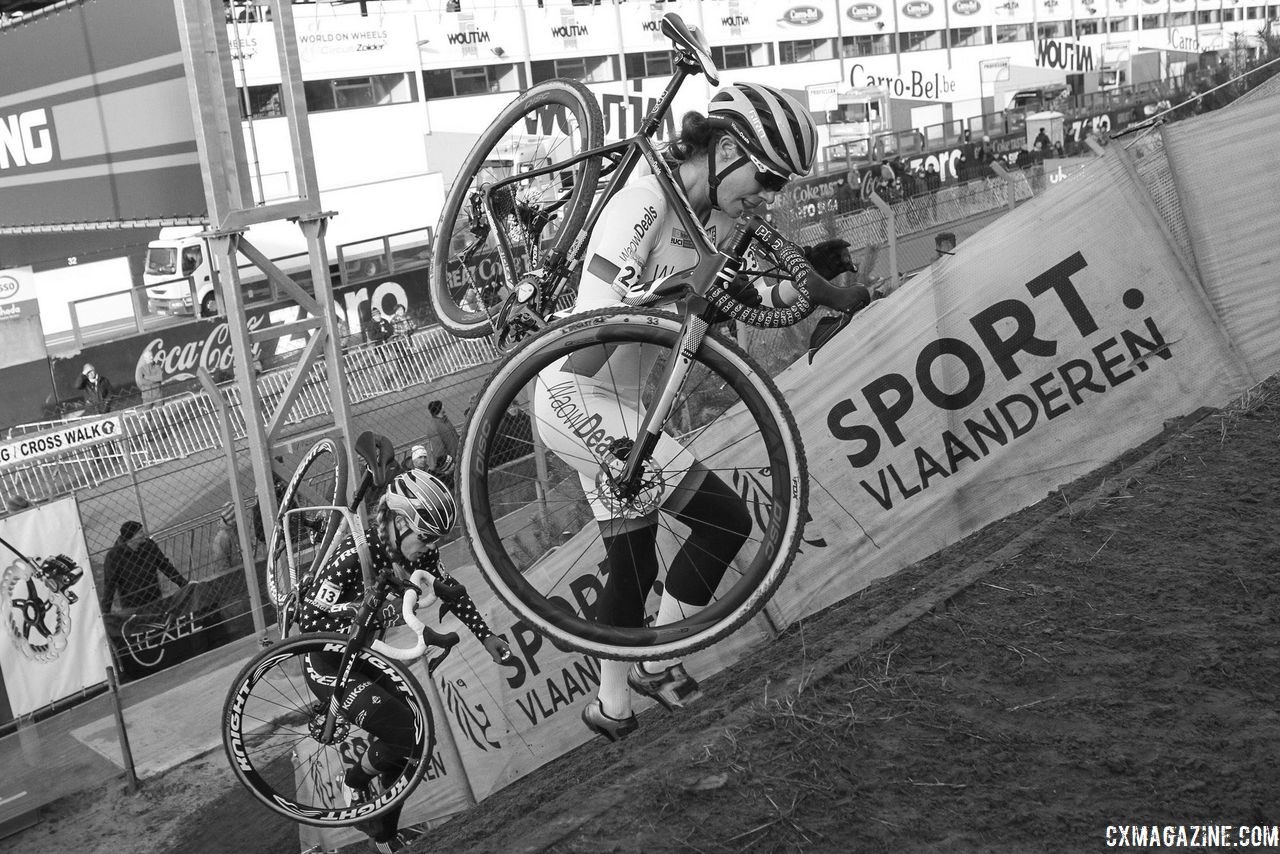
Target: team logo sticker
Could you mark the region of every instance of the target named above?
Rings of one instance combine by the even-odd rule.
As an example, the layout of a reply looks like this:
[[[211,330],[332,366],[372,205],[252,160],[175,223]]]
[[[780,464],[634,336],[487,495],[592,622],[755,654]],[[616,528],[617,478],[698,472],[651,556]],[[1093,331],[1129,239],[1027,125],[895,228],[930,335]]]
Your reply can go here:
[[[83,574],[70,559],[60,556],[44,561],[38,570],[25,561],[14,561],[0,577],[0,603],[4,608],[5,627],[16,647],[26,659],[47,663],[56,661],[68,645],[72,625],[71,606],[78,598],[70,589]]]

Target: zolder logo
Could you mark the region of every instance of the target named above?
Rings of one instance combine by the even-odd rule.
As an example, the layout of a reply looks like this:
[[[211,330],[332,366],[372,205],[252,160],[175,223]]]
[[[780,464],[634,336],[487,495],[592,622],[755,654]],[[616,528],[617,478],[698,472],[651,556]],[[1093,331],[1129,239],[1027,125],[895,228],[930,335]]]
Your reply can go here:
[[[976,0],[956,0],[952,5],[952,10],[959,15],[970,15],[977,14],[981,8],[981,4]]]
[[[5,275],[0,277],[0,299],[7,299],[17,294],[19,287],[19,281],[14,277]]]
[[[870,21],[880,17],[882,13],[881,8],[875,3],[857,3],[850,7],[847,13],[848,17],[856,21]]]
[[[799,26],[808,26],[819,22],[823,16],[822,10],[815,6],[804,5],[791,8],[786,11],[780,20],[784,23]]]
[[[930,16],[933,12],[934,6],[927,0],[914,0],[916,1],[907,3],[902,6],[903,14],[908,17],[920,19]]]

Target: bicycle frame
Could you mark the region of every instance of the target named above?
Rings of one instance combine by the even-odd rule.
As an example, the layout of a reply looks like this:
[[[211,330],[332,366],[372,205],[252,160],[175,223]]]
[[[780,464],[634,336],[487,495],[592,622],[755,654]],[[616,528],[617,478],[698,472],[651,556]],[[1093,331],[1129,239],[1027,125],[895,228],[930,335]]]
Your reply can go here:
[[[513,184],[569,168],[592,157],[616,158],[605,192],[598,195],[579,233],[563,258],[553,250],[543,257],[542,285],[549,285],[537,313],[541,319],[546,305],[556,302],[559,287],[581,263],[585,244],[609,202],[631,176],[642,158],[649,163],[661,190],[686,233],[692,237],[698,262],[695,266],[667,277],[654,296],[689,290],[694,296],[685,303],[683,329],[674,351],[679,357],[668,360],[660,385],[661,392],[656,402],[647,409],[640,433],[644,439],[634,443],[619,479],[623,495],[638,491],[644,463],[659,440],[673,404],[685,382],[695,354],[710,326],[706,318],[708,306],[703,296],[715,281],[731,282],[741,267],[740,255],[749,242],[739,232],[733,239],[736,257],[718,251],[667,164],[651,140],[684,81],[700,67],[694,59],[682,58],[662,95],[644,117],[636,134],[622,141],[582,152],[556,164],[525,172],[490,184],[481,192],[482,204],[490,221],[497,221],[491,199],[493,194]],[[509,282],[516,282],[514,255],[503,228],[496,228],[499,255]]]
[[[700,261],[717,254],[715,247],[652,141],[682,84],[700,68],[695,60],[683,58],[678,61],[676,72],[661,95],[642,120],[636,134],[618,142],[585,151],[557,163],[511,176],[488,185],[481,191],[482,208],[491,222],[498,222],[491,197],[506,187],[545,175],[561,172],[592,157],[617,158],[605,190],[594,202],[581,231],[562,258],[554,248],[543,256],[542,283],[555,285],[547,289],[546,302],[554,302],[558,288],[580,264],[587,237],[593,231],[606,205],[630,178],[642,158],[650,164],[668,201],[676,212],[682,226],[693,239]],[[522,280],[516,273],[515,257],[510,241],[502,228],[495,228],[499,257],[508,282],[516,283]]]

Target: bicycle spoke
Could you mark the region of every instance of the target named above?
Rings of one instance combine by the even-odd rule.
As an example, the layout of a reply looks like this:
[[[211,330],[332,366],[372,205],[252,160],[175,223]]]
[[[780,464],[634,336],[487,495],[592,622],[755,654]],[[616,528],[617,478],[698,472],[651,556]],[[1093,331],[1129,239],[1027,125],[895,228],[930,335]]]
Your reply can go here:
[[[532,340],[512,355],[498,388],[482,393],[469,434],[488,412],[517,414],[529,428],[498,418],[486,451],[492,458],[473,470],[485,497],[467,520],[482,525],[483,539],[472,541],[484,574],[500,580],[497,589],[520,615],[570,646],[607,657],[650,658],[647,649],[677,650],[739,626],[763,601],[751,593],[761,584],[776,586],[798,540],[799,503],[788,488],[775,496],[779,482],[790,484],[799,464],[793,426],[782,425],[767,405],[768,381],[757,369],[740,367],[745,356],[703,358],[707,348],[726,347],[710,336],[690,365],[653,446],[627,488],[615,481],[633,444],[618,445],[616,457],[604,450],[613,437],[635,443],[647,412],[662,396],[661,380],[680,334],[677,323],[640,323],[637,309],[610,326],[610,320],[565,325],[553,348],[539,349],[546,335]],[[645,596],[645,613],[652,615],[657,586],[649,576],[655,561],[662,584],[675,561],[691,591],[704,588],[711,601],[703,608],[688,607],[679,625],[615,626],[588,604],[602,594],[588,579],[598,577],[605,539],[613,544],[612,559],[603,565],[607,586]],[[721,501],[734,497],[721,516],[714,503],[686,512],[685,501],[707,490]],[[530,430],[540,458],[505,464],[518,442],[530,443]],[[573,552],[542,554],[575,534]],[[613,541],[614,532],[646,530],[650,533]],[[584,346],[573,348],[572,336],[579,334]],[[732,411],[732,429],[721,429]],[[736,554],[723,554],[728,543]]]

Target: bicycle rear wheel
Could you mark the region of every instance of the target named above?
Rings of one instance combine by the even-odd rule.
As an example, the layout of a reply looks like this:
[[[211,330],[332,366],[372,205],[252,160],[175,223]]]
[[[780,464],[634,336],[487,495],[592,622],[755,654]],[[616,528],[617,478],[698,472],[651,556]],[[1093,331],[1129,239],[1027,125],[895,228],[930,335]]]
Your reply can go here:
[[[478,205],[482,187],[523,172],[552,165],[603,143],[603,120],[594,95],[580,82],[554,78],[536,86],[507,106],[482,134],[461,167],[448,193],[434,237],[429,293],[433,308],[444,327],[460,337],[480,337],[492,331],[490,312],[501,307],[501,289],[509,286],[499,258],[495,228],[502,228],[512,246],[519,273],[540,266],[540,256],[551,247],[563,253],[580,234],[600,177],[600,158],[591,158],[567,169],[508,185],[492,198],[497,222],[491,222]]]
[[[790,412],[770,379],[738,346],[711,332],[693,357],[689,376],[678,391],[665,433],[644,471],[644,488],[635,496],[620,495],[614,480],[629,442],[637,441],[641,416],[658,394],[663,371],[679,340],[681,319],[658,311],[607,309],[566,318],[524,342],[499,365],[478,397],[465,432],[462,470],[463,522],[481,572],[507,607],[562,646],[604,658],[650,660],[678,657],[716,642],[755,615],[780,584],[798,548],[807,495],[802,445]],[[715,591],[705,606],[663,626],[651,624],[672,566],[706,563],[692,550],[698,541],[677,506],[694,484],[703,496],[710,483],[690,480],[699,466],[720,482],[716,518],[745,520],[748,531],[726,572],[700,580]],[[626,563],[614,564],[605,553],[605,533],[615,534],[623,517],[631,527],[652,529],[657,583]],[[634,588],[644,592],[647,625],[639,626],[602,614],[596,606],[610,584],[633,583],[624,575],[609,581],[612,572],[634,572]],[[588,382],[564,370],[570,363],[580,370],[597,365]]]
[[[286,544],[285,511],[310,506],[340,507],[346,503],[348,464],[346,452],[340,442],[332,438],[324,438],[312,445],[303,456],[280,497],[276,523],[271,533],[266,559],[268,593],[279,608],[295,588],[299,578],[309,574],[324,554],[341,526],[342,514],[335,510],[320,510],[302,515],[296,514],[288,518],[288,538],[292,543],[295,562],[290,562]]]
[[[329,632],[297,637],[260,652],[244,666],[230,687],[223,708],[223,745],[234,773],[256,798],[274,812],[298,822],[320,826],[347,826],[377,818],[408,797],[425,773],[435,747],[434,724],[428,700],[418,682],[399,664],[367,648],[358,652],[358,666],[386,677],[384,683],[414,713],[414,744],[405,745],[409,763],[396,779],[383,781],[371,800],[349,807],[342,797],[342,783],[346,770],[359,760],[373,735],[352,722],[340,720],[334,739],[322,744],[318,735],[330,697],[315,697],[303,677],[306,656],[317,653],[341,656],[349,640],[345,636]]]

